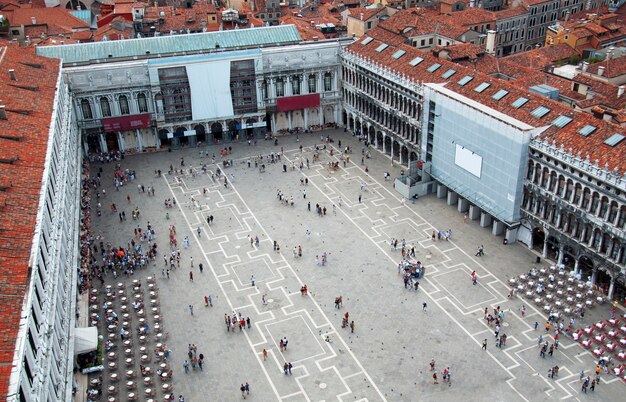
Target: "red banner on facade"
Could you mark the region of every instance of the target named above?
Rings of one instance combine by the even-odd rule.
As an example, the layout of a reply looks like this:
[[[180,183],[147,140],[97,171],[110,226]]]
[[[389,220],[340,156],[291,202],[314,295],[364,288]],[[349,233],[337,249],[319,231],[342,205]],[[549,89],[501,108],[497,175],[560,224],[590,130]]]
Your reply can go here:
[[[309,94],[307,95],[284,97],[277,98],[277,111],[281,112],[288,111],[317,107],[320,105],[320,94]]]
[[[105,132],[124,131],[150,127],[151,119],[151,114],[149,113],[136,115],[124,116],[112,118],[105,118],[101,119],[102,124]]]

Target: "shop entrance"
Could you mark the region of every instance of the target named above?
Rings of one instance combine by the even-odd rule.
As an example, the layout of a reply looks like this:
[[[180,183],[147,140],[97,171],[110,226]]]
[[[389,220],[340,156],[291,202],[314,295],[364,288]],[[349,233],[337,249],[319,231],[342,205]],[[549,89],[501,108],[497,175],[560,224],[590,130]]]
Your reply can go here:
[[[117,134],[116,132],[110,132],[105,134],[105,138],[107,146],[109,152],[118,151],[119,151],[119,145],[118,141]]]
[[[221,143],[223,140],[223,128],[221,124],[219,123],[214,123],[211,125],[211,129],[212,139],[213,143]]]

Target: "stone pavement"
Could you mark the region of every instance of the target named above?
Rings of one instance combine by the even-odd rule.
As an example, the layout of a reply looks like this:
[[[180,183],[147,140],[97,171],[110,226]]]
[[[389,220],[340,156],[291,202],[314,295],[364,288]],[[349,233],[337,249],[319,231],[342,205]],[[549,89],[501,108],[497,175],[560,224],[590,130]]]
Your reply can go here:
[[[141,210],[142,220],[121,222],[105,208],[104,216],[93,220],[108,242],[129,243],[136,223],[145,228],[148,220],[156,227],[160,253],[168,250],[168,225],[175,225],[182,255],[180,268],[172,272],[169,280],[161,276],[162,253],[147,271],[135,273],[137,277],[158,276],[163,323],[168,334],[175,393],[184,395],[186,401],[228,401],[241,399],[240,384],[249,381],[252,399],[262,401],[386,400],[391,401],[439,400],[494,400],[617,399],[624,388],[622,381],[606,375],[594,393],[580,395],[579,371],[584,368],[589,375],[596,364],[588,351],[564,338],[553,358],[540,358],[536,340],[546,317],[521,298],[508,299],[507,280],[534,267],[535,254],[520,243],[505,245],[476,222],[463,223],[463,216],[433,195],[404,203],[393,189],[393,181],[383,181],[383,171],[397,177],[400,167],[392,166],[389,158],[373,150],[372,157],[361,166],[361,144],[349,134],[336,130],[322,133],[333,137],[334,157],[322,151],[319,163],[312,163],[312,145],[321,144],[320,133],[280,138],[278,147],[268,140],[253,146],[232,143],[234,166],[222,169],[230,181],[227,189],[217,177],[211,178],[217,166],[199,152],[208,150],[221,163],[217,146],[127,157],[121,167],[137,170],[137,180],[117,193],[111,183],[114,164],[103,165],[103,181],[108,194],[103,204],[114,202],[130,211],[136,204]],[[405,239],[428,269],[417,292],[406,290],[396,269],[402,255],[388,246],[391,237]],[[482,310],[500,305],[507,314],[501,333],[508,335],[506,348],[495,348],[493,330],[485,324]],[[203,372],[183,373],[188,343],[195,343],[208,360]],[[227,333],[223,316],[235,311],[251,319],[252,329]],[[254,155],[278,152],[284,147],[284,156],[279,163],[267,164],[264,174],[247,161]],[[334,172],[328,169],[328,161],[337,161],[338,140],[354,149],[350,163]],[[452,384],[434,385],[428,363],[434,358],[439,372],[448,365],[452,372]],[[179,169],[181,156],[185,161],[185,174],[155,176],[156,168],[166,173],[170,164]],[[432,230],[452,230],[452,241],[431,241]],[[608,316],[608,307],[597,307],[586,319],[587,324]],[[137,184],[156,187],[156,197],[138,193]],[[340,326],[345,311],[355,323],[355,331]],[[277,198],[278,191],[294,199],[294,206],[283,205]],[[557,364],[561,370],[557,380],[547,379],[548,369]],[[175,196],[178,207],[165,210],[162,200]],[[287,351],[279,351],[278,340],[286,336],[290,342]],[[328,255],[327,266],[316,265],[315,256]],[[292,376],[283,374],[283,363],[293,363]],[[315,213],[315,204],[328,208],[325,217]],[[485,257],[473,256],[479,244],[485,246]],[[214,307],[204,307],[204,295],[212,295]],[[343,309],[335,309],[334,298],[343,295]],[[291,251],[300,244],[304,255],[297,259]],[[477,287],[471,284],[470,273],[475,270],[479,278]],[[189,250],[181,245],[185,235],[192,239]],[[310,296],[301,296],[300,287],[306,283]],[[523,303],[528,309],[523,320],[518,311]],[[259,247],[250,244],[249,237],[260,239]],[[488,339],[487,352],[480,350],[484,338]],[[200,169],[203,163],[210,165],[208,175]],[[273,251],[274,240],[280,245],[280,253]],[[214,215],[214,222],[207,226],[206,217]],[[269,351],[267,361],[263,360],[262,349]],[[195,305],[193,317],[186,306]],[[197,269],[200,262],[205,266],[203,274]],[[194,282],[189,281],[189,270],[194,272]],[[309,185],[300,185],[305,176]],[[536,320],[540,330],[532,330]]]

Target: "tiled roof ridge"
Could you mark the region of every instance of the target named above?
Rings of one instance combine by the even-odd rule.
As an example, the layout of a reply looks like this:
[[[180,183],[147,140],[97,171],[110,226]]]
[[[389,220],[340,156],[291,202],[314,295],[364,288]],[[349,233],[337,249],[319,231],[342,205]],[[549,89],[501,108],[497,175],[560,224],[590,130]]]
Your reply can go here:
[[[363,46],[361,38],[346,48],[347,52],[418,84],[425,82],[442,83],[447,82],[447,88],[499,112],[536,127],[549,126],[541,135],[544,139],[562,144],[573,150],[574,155],[587,149],[579,143],[584,140],[594,142],[593,159],[599,159],[601,165],[608,163],[611,169],[616,167],[622,172],[626,173],[626,142],[612,149],[602,143],[613,133],[626,133],[626,128],[611,122],[600,120],[585,112],[575,110],[559,102],[537,94],[524,87],[517,86],[516,81],[503,81],[472,68],[435,57],[403,43],[391,44],[380,51],[376,50],[382,42],[378,38],[378,27],[369,32],[368,36],[375,39]],[[559,115],[568,116],[575,116],[573,122],[560,129],[551,123]],[[598,129],[592,137],[587,138],[575,133],[586,124],[596,125]],[[540,106],[544,106],[551,111],[546,115],[538,118],[530,113]],[[522,97],[530,100],[523,107],[515,108],[511,104],[515,99]],[[502,100],[495,101],[492,97],[498,90],[506,90],[508,95]],[[457,73],[448,79],[443,79],[441,75],[452,68]],[[457,82],[465,76],[472,76],[473,80],[465,86]],[[410,68],[409,62],[417,56],[424,60],[417,65]],[[390,57],[400,49],[406,51],[398,60]],[[479,92],[474,89],[481,83],[488,84],[488,89]],[[431,73],[426,71],[436,63],[442,65]]]
[[[32,113],[24,114],[8,111],[6,120],[0,118],[0,154],[20,158],[11,164],[3,163],[0,169],[0,187],[11,186],[7,189],[0,189],[0,213],[3,217],[0,221],[0,267],[0,291],[4,316],[0,326],[3,335],[0,339],[0,350],[4,351],[0,363],[5,369],[0,376],[0,395],[6,396],[8,391],[8,380],[12,366],[24,300],[29,284],[29,265],[40,205],[44,170],[48,148],[49,133],[60,68],[59,60],[45,58],[34,55],[34,49],[7,44],[0,52],[0,70],[4,72],[11,68],[15,71],[16,81],[4,76],[0,80],[0,93],[7,109],[30,109]],[[38,92],[28,91],[20,86],[39,86]],[[21,138],[18,142],[5,136]],[[0,47],[6,44],[0,40]]]

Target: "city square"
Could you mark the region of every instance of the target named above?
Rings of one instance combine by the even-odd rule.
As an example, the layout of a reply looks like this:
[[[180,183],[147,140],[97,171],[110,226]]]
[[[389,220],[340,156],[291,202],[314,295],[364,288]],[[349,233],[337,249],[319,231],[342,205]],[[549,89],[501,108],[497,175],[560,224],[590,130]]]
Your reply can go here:
[[[186,401],[242,399],[241,385],[249,382],[251,400],[390,400],[495,400],[618,399],[623,380],[604,372],[595,392],[581,393],[580,370],[594,378],[597,358],[565,335],[553,357],[540,358],[537,337],[552,341],[553,332],[543,330],[548,317],[531,302],[517,295],[509,298],[509,280],[534,268],[547,268],[555,262],[536,263],[536,254],[521,243],[503,244],[501,236],[495,236],[433,194],[412,201],[403,199],[392,187],[402,168],[374,149],[361,160],[364,143],[340,129],[279,137],[276,145],[271,141],[192,147],[174,151],[128,156],[114,163],[91,163],[91,177],[101,172],[101,216],[96,216],[92,190],[92,230],[109,246],[127,248],[137,227],[146,228],[149,222],[156,232],[157,258],[131,276],[105,277],[105,285],[121,283],[130,291],[134,279],[145,285],[151,276],[160,297],[160,321],[165,335],[174,396],[183,395]],[[399,248],[390,248],[390,239],[404,240],[426,270],[417,290],[406,289],[397,265],[403,259]],[[499,305],[506,315],[500,333],[508,336],[505,347],[497,348],[494,327],[484,320],[484,309],[491,311]],[[609,317],[609,304],[592,309],[573,326],[578,329]],[[173,224],[181,265],[164,275],[169,266],[162,258],[171,252],[169,230]],[[190,343],[205,357],[203,370],[183,368]],[[226,330],[223,316],[235,313],[250,319],[250,328]],[[117,192],[112,180],[117,164],[137,175]],[[139,347],[136,317],[129,313],[133,348]],[[431,239],[433,231],[451,231],[450,241]],[[135,390],[142,400],[144,387],[160,388],[161,380],[156,380]],[[130,217],[123,221],[108,206],[113,203]],[[342,328],[342,318],[347,311],[355,329]],[[548,370],[559,365],[558,378],[548,378]],[[442,382],[441,371],[449,367],[450,382]],[[140,209],[140,219],[131,221],[130,210]],[[266,159],[271,152],[282,156],[273,164]],[[283,374],[284,363],[293,364],[292,374]],[[223,146],[232,147],[230,155],[220,157]],[[154,188],[154,197],[142,192],[140,187]],[[286,336],[289,347],[282,352],[279,343]],[[333,301],[340,295],[344,303],[338,310]],[[351,148],[350,158],[340,157],[346,146]],[[319,161],[313,162],[314,148],[320,147]],[[175,199],[172,209],[164,207],[165,199]],[[110,373],[106,367],[102,375],[107,386]],[[205,306],[205,296],[211,296],[213,307]],[[120,398],[125,399],[124,383],[119,385]],[[433,384],[433,371],[439,374],[439,384]],[[474,287],[470,274],[475,271],[478,279]],[[338,169],[329,169],[329,162],[338,162]],[[139,359],[129,368],[139,371]],[[482,244],[484,256],[474,255]],[[154,355],[146,365],[157,365]],[[431,359],[436,361],[435,371],[430,370]],[[159,389],[155,395],[158,400],[165,393]],[[157,341],[149,340],[148,353]],[[327,212],[317,214],[315,204]],[[185,236],[191,240],[188,248],[184,246]],[[317,261],[326,254],[326,265]],[[260,154],[264,162],[254,163]],[[393,180],[384,180],[387,171]],[[306,285],[308,295],[300,291]]]

